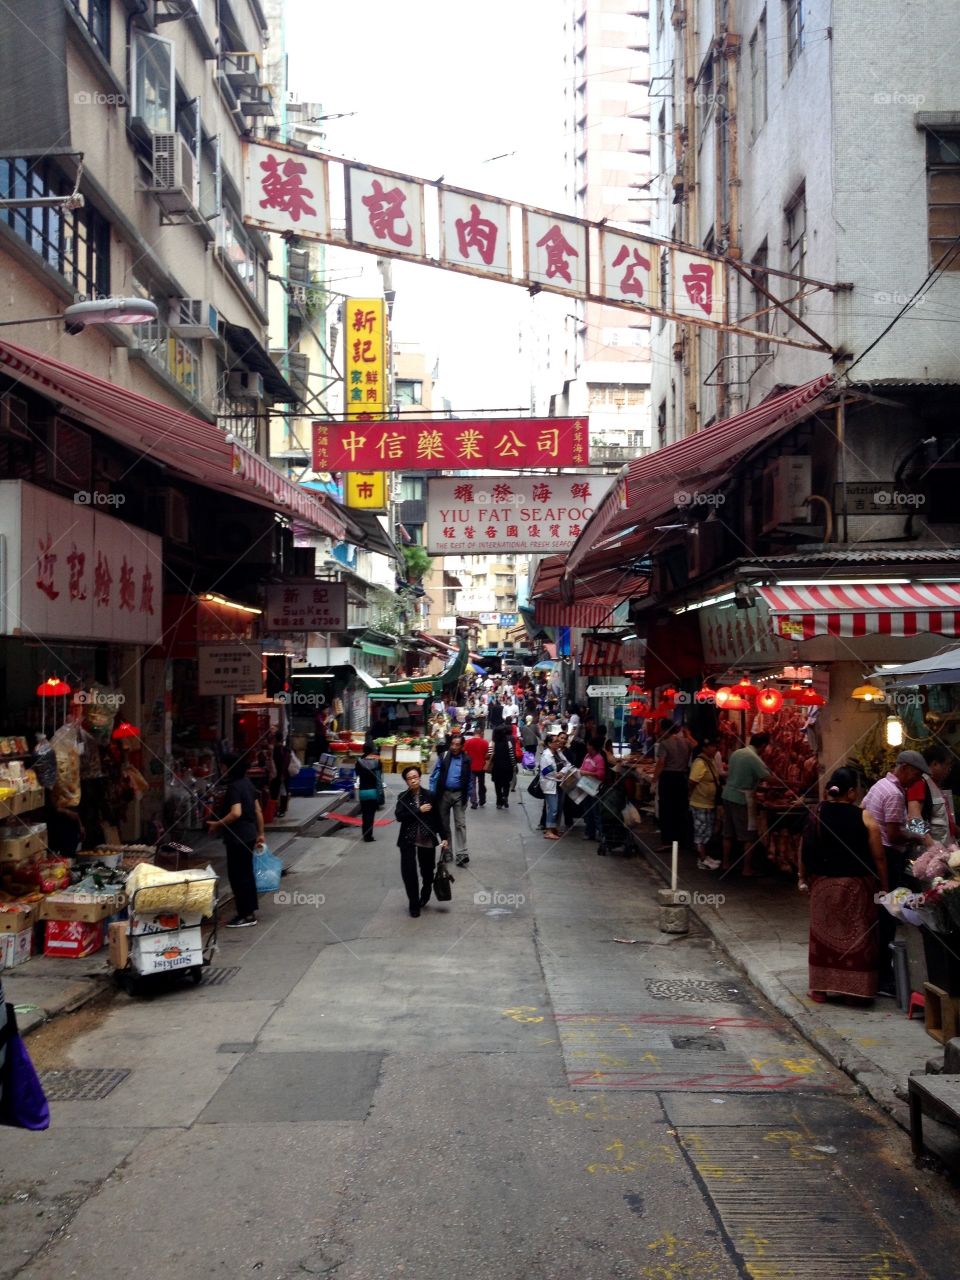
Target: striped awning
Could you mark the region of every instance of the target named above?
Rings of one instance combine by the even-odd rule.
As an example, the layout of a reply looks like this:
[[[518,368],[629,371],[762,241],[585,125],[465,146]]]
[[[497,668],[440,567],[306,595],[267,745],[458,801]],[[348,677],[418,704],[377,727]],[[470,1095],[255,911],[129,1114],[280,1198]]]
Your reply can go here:
[[[581,652],[578,656],[577,666],[579,675],[590,678],[605,676],[617,676],[623,674],[622,642],[617,639],[603,639],[584,635]]]
[[[776,634],[789,640],[806,640],[822,634],[850,638],[872,635],[910,637],[923,634],[960,635],[960,587],[959,583],[945,583],[832,585],[828,583],[799,587],[759,587],[758,592],[769,608]]]

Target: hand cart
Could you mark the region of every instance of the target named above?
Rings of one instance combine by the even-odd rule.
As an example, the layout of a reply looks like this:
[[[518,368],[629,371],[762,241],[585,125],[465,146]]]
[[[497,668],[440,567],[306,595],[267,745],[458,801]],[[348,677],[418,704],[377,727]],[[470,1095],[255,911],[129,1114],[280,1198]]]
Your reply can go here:
[[[217,948],[218,923],[217,876],[204,877],[187,877],[159,886],[145,886],[134,891],[128,899],[128,915],[123,966],[114,969],[114,980],[131,996],[142,990],[142,980],[162,974],[184,974],[197,986],[201,982],[204,967],[209,965]],[[191,913],[184,915],[181,903],[188,889],[209,881],[213,884],[211,914]],[[158,904],[158,891],[170,889],[169,908]],[[211,923],[204,937],[203,922],[207,920]],[[149,906],[138,906],[138,900],[149,902]]]

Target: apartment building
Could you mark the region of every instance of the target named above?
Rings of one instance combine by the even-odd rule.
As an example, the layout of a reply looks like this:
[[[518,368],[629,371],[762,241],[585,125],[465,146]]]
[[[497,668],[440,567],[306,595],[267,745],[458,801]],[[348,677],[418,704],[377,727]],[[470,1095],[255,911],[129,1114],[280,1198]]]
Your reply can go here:
[[[653,321],[653,393],[657,445],[669,442],[756,404],[777,388],[800,384],[866,351],[935,268],[960,232],[960,109],[954,84],[931,51],[947,47],[960,36],[960,10],[948,0],[907,7],[893,0],[834,4],[827,0],[691,0],[678,4],[654,0],[650,26],[655,138],[658,146],[654,231],[741,260],[748,272],[724,271],[729,318],[794,340],[816,342],[811,331],[840,353],[835,364],[821,353],[659,321]],[[956,382],[960,371],[944,320],[956,312],[960,266],[954,258],[935,274],[930,290],[896,325],[896,338],[882,342],[855,365],[854,378],[867,383]],[[800,283],[799,277],[845,287],[829,291]],[[772,307],[768,292],[790,308],[792,315]]]

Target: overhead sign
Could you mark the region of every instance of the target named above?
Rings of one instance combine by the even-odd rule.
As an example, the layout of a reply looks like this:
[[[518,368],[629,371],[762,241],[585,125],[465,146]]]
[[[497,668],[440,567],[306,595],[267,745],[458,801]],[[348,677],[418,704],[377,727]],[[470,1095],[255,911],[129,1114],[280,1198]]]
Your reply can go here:
[[[387,478],[385,472],[379,472],[355,472],[347,473],[344,478],[344,503],[348,508],[381,511],[387,508]]]
[[[244,221],[264,229],[505,282],[536,291],[543,290],[703,326],[729,329],[760,340],[828,352],[827,343],[764,332],[749,324],[730,324],[726,315],[725,271],[738,268],[730,260],[676,243],[636,235],[593,222],[394,171],[306,151],[286,144],[246,143]],[[328,194],[331,184],[342,193],[343,221],[329,217]],[[515,244],[510,235],[512,225],[522,226],[522,235]],[[591,279],[590,263],[599,265],[599,279]],[[809,280],[815,288],[832,286]],[[661,292],[661,279],[670,286]]]
[[[571,548],[599,502],[614,482],[614,477],[587,475],[535,476],[503,474],[470,479],[448,477],[428,480],[427,514],[428,550],[432,553],[503,553],[559,552]]]
[[[626,698],[629,688],[625,685],[592,685],[587,688],[586,693],[588,697],[597,698]]]
[[[260,694],[263,690],[262,658],[259,646],[240,645],[199,645],[198,650],[198,692],[200,696]]]
[[[436,420],[404,418],[381,423],[313,421],[313,466],[318,471],[384,470],[395,471],[555,468],[581,466],[589,462],[588,418],[521,418]]]
[[[388,382],[386,366],[386,321],[385,300],[381,298],[366,299],[347,299],[344,305],[344,374],[345,416],[349,419],[381,418],[387,412]]]
[[[0,480],[0,547],[3,551],[3,580],[0,595],[0,634],[151,645],[162,639],[163,562],[161,538],[103,512],[121,510],[122,495],[77,491],[73,502],[20,480]]]
[[[493,590],[459,590],[456,595],[457,606],[459,613],[479,617],[481,613],[491,615],[495,610],[495,596]]]
[[[271,586],[267,588],[267,602],[263,622],[266,632],[335,632],[347,630],[347,587],[345,583],[314,582]]]

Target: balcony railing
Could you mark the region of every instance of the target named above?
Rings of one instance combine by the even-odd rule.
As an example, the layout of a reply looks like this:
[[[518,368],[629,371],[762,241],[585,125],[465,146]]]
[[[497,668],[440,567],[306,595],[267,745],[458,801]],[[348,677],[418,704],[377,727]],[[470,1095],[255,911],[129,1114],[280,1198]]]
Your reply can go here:
[[[165,322],[158,320],[137,326],[133,331],[137,346],[148,360],[168,373],[193,400],[200,399],[200,360],[190,345],[184,340],[173,335]]]
[[[652,452],[650,446],[642,446],[618,444],[607,444],[600,442],[592,441],[590,445],[590,462],[594,464],[601,463],[623,463]]]

